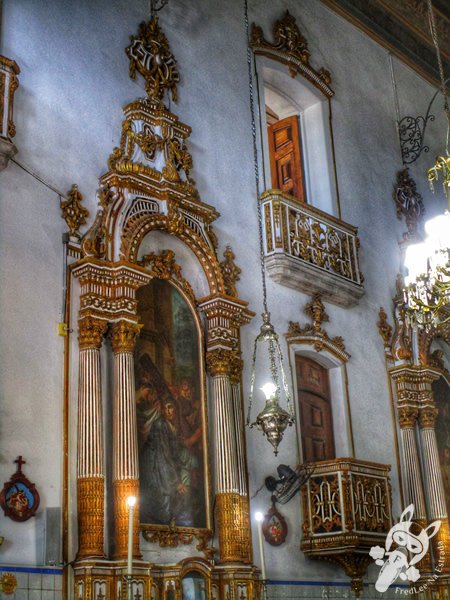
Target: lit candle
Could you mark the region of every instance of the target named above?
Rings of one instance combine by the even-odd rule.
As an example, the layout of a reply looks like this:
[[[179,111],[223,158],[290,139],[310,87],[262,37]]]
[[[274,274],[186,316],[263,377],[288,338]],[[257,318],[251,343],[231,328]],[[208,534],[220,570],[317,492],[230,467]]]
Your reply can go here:
[[[130,577],[132,573],[133,544],[133,519],[134,507],[137,499],[133,496],[127,497],[127,502],[129,509],[129,519],[128,542],[128,552],[127,573]]]
[[[258,533],[260,550],[261,572],[262,576],[262,580],[265,581],[266,579],[265,563],[264,552],[263,539],[262,528],[263,514],[260,512],[255,513],[255,518],[257,522]]]

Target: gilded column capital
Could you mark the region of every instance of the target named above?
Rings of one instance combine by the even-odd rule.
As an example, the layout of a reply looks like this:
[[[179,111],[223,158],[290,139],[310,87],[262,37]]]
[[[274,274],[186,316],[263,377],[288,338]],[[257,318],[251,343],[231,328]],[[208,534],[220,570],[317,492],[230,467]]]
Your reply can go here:
[[[117,354],[123,352],[133,352],[135,345],[136,339],[139,334],[142,327],[142,324],[135,323],[124,320],[120,320],[120,321],[113,323],[110,333],[110,339],[114,354]]]
[[[240,383],[244,364],[242,359],[235,355],[231,360],[231,364],[230,379],[232,384],[236,384]]]
[[[78,340],[80,349],[96,348],[98,349],[101,347],[103,338],[106,332],[108,324],[107,322],[90,316],[79,319],[79,333]]]
[[[236,352],[228,349],[219,348],[207,352],[206,357],[207,368],[212,376],[225,375],[232,377],[234,367],[236,359],[238,359]]]
[[[419,412],[417,408],[409,406],[402,406],[398,408],[398,416],[401,429],[410,429],[414,428],[416,421],[417,421]]]
[[[434,429],[436,420],[439,412],[437,408],[433,406],[427,406],[420,409],[419,414],[419,424],[421,429]]]

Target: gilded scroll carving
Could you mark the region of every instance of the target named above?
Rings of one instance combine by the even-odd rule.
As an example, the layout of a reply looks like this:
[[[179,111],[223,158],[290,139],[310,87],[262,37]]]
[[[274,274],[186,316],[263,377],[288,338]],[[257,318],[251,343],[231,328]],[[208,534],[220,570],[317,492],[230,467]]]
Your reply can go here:
[[[323,93],[329,97],[333,96],[333,91],[328,87],[331,83],[331,76],[329,71],[324,68],[322,68],[317,71],[310,66],[310,55],[306,38],[302,34],[297,25],[296,20],[287,10],[283,17],[274,24],[273,31],[274,42],[269,42],[265,37],[262,28],[253,24],[251,31],[251,38],[250,42],[252,47],[256,53],[264,54],[274,59],[284,63],[288,66],[290,75],[294,77],[299,73],[309,80],[320,89]]]
[[[79,192],[77,184],[73,184],[72,188],[68,193],[68,200],[61,200],[61,205],[62,215],[69,229],[69,234],[78,238],[81,237],[79,229],[83,224],[85,224],[89,215],[89,211],[84,207],[82,205],[83,195]]]
[[[192,288],[188,281],[183,278],[181,267],[176,263],[175,254],[172,250],[163,250],[158,254],[154,253],[150,253],[143,256],[140,262],[143,266],[148,268],[150,274],[154,277],[165,280],[174,280],[181,288],[193,303],[195,304],[195,296]]]
[[[288,331],[285,337],[291,342],[301,340],[311,342],[318,353],[325,348],[339,355],[346,362],[350,357],[346,350],[343,338],[340,336],[330,337],[326,331],[322,328],[322,323],[329,321],[325,308],[321,300],[322,294],[315,294],[311,302],[306,305],[304,311],[310,318],[312,322],[302,326],[297,322],[289,321]]]

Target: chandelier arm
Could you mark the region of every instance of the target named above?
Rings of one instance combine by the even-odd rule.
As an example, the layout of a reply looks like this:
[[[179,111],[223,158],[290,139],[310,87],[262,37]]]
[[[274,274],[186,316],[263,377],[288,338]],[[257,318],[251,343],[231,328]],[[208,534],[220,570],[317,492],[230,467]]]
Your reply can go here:
[[[254,166],[255,184],[257,208],[259,241],[260,263],[262,287],[263,293],[263,311],[268,314],[267,293],[264,257],[263,233],[262,220],[262,209],[260,199],[260,182],[258,158],[257,147],[256,122],[255,113],[253,81],[250,40],[249,35],[248,6],[247,0],[244,0],[244,17],[246,34],[247,52],[248,79],[249,85],[249,98],[251,117]]]

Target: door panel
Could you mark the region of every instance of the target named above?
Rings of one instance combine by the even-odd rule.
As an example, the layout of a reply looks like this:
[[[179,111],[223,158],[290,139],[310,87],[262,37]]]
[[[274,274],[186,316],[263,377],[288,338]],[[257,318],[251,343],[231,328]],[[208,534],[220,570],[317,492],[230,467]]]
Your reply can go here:
[[[304,186],[299,124],[297,115],[277,121],[268,127],[269,147],[270,153],[271,167],[272,187],[280,190],[293,196],[302,201],[306,201]]]
[[[298,390],[298,397],[300,412],[303,459],[306,463],[335,458],[335,454],[332,415],[328,381],[328,371],[313,360],[296,356],[296,366]]]

